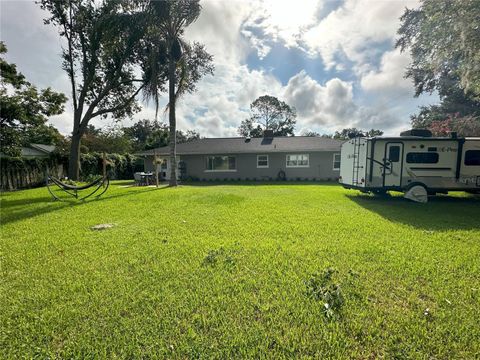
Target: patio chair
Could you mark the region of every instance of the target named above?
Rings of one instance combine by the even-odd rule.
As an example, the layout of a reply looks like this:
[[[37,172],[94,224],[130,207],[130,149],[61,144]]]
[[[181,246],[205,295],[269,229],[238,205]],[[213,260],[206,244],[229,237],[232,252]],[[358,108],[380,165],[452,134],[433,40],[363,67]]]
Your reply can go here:
[[[135,184],[136,186],[140,186],[144,185],[144,178],[142,177],[142,173],[138,172],[136,172],[135,174],[134,172],[134,176]]]

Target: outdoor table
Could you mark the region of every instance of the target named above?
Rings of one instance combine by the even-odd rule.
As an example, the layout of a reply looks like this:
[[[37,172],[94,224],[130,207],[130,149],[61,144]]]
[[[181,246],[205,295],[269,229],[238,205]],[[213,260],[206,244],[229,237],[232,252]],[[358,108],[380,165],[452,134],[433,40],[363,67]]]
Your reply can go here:
[[[147,185],[151,185],[149,184],[153,183],[153,173],[143,173],[141,174],[142,180],[142,182]]]

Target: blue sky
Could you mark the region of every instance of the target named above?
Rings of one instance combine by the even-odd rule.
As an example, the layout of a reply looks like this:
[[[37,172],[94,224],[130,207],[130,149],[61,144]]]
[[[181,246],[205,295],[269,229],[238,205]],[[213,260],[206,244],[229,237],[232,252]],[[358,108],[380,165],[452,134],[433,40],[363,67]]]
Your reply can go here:
[[[418,106],[438,102],[436,95],[414,98],[412,82],[403,78],[404,71],[410,60],[409,55],[395,50],[394,44],[400,16],[406,7],[418,7],[417,1],[298,0],[294,2],[277,0],[241,1],[214,0],[201,2],[203,7],[201,17],[187,31],[186,38],[204,43],[208,51],[213,54],[216,68],[215,75],[204,78],[198,85],[198,91],[181,99],[178,108],[178,124],[181,129],[195,129],[205,136],[235,136],[237,127],[248,115],[249,104],[259,96],[269,94],[280,98],[297,109],[297,135],[309,129],[327,134],[346,127],[379,128],[392,135],[409,126],[409,115],[417,111]],[[54,28],[44,25],[42,20],[46,16],[35,3],[28,1],[1,1],[1,37],[9,49],[8,57],[34,83],[40,87],[51,87],[68,95],[70,91],[65,73],[61,69],[60,50],[61,42]],[[69,103],[65,113],[50,120],[63,132],[70,133],[72,125],[72,109]],[[150,104],[143,104],[143,110],[133,118],[122,121],[126,126],[139,119],[154,117],[154,107]],[[112,126],[113,119],[94,122],[98,126]]]

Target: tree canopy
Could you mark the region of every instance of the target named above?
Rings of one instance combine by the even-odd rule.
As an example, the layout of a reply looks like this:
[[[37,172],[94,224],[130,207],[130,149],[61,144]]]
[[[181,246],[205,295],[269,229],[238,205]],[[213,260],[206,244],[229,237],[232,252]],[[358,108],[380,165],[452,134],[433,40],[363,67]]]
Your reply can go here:
[[[401,19],[401,25],[398,31],[399,37],[396,44],[402,51],[409,51],[412,59],[405,75],[413,80],[416,97],[425,92],[429,93],[436,91],[440,98],[440,104],[421,107],[419,113],[411,116],[413,128],[428,128],[435,134],[440,135],[447,128],[453,131],[458,131],[464,135],[471,136],[479,133],[474,130],[480,127],[480,29],[478,25],[480,21],[480,2],[474,0],[450,1],[423,0],[420,7],[416,9],[406,9]]]
[[[398,31],[399,37],[396,44],[402,51],[409,51],[413,60],[407,70],[406,76],[413,79],[417,96],[425,91],[430,92],[441,87],[444,79],[458,78],[460,87],[468,94],[475,98],[480,99],[480,29],[478,25],[480,21],[480,2],[476,0],[450,1],[422,0],[420,8],[414,9],[406,9],[401,18],[401,25]]]
[[[56,144],[62,140],[62,136],[53,126],[46,124],[49,116],[61,114],[64,110],[64,105],[67,99],[65,95],[54,91],[50,88],[39,90],[26,79],[24,75],[17,71],[16,65],[6,61],[3,56],[7,51],[5,44],[0,41],[0,74],[1,78],[0,97],[0,150],[3,154],[11,156],[20,156],[20,146],[31,143]]]
[[[131,140],[134,151],[139,151],[151,149],[168,145],[170,138],[170,130],[168,124],[161,123],[156,120],[153,121],[144,119],[139,121],[132,126],[123,128],[125,135]],[[188,130],[185,132],[178,130],[176,132],[177,143],[182,143],[201,138],[200,134],[193,130]]]
[[[296,123],[296,109],[275,97],[268,95],[264,95],[256,99],[250,106],[250,110],[251,114],[249,118],[241,122],[237,132],[242,136],[263,137],[263,130],[273,130],[274,136],[293,136]]]
[[[147,56],[143,64],[144,72],[146,76],[144,93],[147,99],[154,99],[158,114],[159,94],[164,91],[164,84],[168,82],[168,102],[169,124],[170,160],[172,164],[176,162],[176,154],[177,133],[176,126],[176,102],[182,94],[195,91],[196,84],[205,74],[213,74],[212,56],[206,52],[203,45],[195,42],[191,45],[183,38],[184,30],[200,16],[201,7],[198,0],[171,0],[169,1],[149,1],[146,9],[151,25],[147,41]],[[177,186],[176,166],[171,166],[170,186]]]
[[[379,136],[383,135],[383,131],[377,129],[373,129],[369,130],[368,131],[355,128],[345,128],[347,129],[343,129],[340,131],[336,131],[334,135],[333,136],[334,139],[348,139],[356,137],[370,137]]]
[[[78,178],[79,166],[80,142],[92,118],[111,116],[116,119],[130,117],[141,108],[137,96],[142,92],[146,100],[153,99],[158,107],[159,94],[167,90],[166,83],[169,82],[168,90],[171,95],[168,106],[171,114],[175,115],[175,100],[181,93],[194,91],[196,82],[206,73],[212,72],[211,57],[199,43],[189,44],[181,40],[184,29],[198,17],[200,10],[198,0],[153,1],[107,0],[100,2],[88,0],[72,0],[66,1],[40,0],[41,7],[51,13],[44,23],[55,25],[66,42],[62,50],[63,67],[70,79],[74,112],[69,168],[69,176],[73,179]],[[173,131],[172,140],[175,143],[175,126],[170,119],[170,127]]]

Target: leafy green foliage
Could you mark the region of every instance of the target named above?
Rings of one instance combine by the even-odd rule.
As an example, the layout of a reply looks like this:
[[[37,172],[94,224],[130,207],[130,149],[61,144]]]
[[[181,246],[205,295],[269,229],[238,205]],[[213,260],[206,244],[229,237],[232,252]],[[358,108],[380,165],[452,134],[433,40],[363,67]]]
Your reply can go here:
[[[120,154],[106,154],[107,168],[107,172],[111,180],[112,179],[132,179],[135,172],[138,171],[143,170],[143,162],[134,156],[127,154],[124,155]],[[82,180],[89,180],[91,175],[92,176],[102,175],[103,153],[89,153],[87,154],[82,154],[81,159],[81,176]]]
[[[333,136],[334,139],[349,139],[355,137],[372,137],[379,136],[383,135],[383,131],[375,129],[372,129],[368,131],[363,130],[355,128],[345,128],[347,129],[343,129],[340,131],[336,131],[334,135]]]
[[[151,25],[146,47],[147,55],[142,64],[142,68],[145,75],[144,80],[145,84],[144,95],[147,99],[153,99],[158,113],[159,99],[159,94],[165,90],[164,84],[168,81],[168,93],[169,99],[167,107],[169,115],[169,126],[170,132],[169,141],[171,149],[171,163],[175,163],[176,151],[176,102],[181,94],[195,92],[196,84],[204,75],[213,74],[214,67],[212,61],[212,57],[205,49],[203,45],[195,42],[191,45],[183,37],[186,28],[198,18],[201,8],[199,0],[173,0],[171,1],[147,1],[146,12]],[[170,186],[177,186],[176,167],[171,167]]]
[[[339,284],[333,281],[333,277],[337,270],[332,268],[327,268],[321,273],[313,273],[309,279],[305,281],[307,296],[315,300],[323,302],[323,310],[326,317],[330,319],[338,317],[341,309],[345,302],[344,296],[341,288]]]
[[[130,127],[123,128],[125,135],[132,141],[135,152],[136,151],[146,150],[169,145],[170,131],[168,125],[157,121],[141,120]],[[177,143],[182,143],[201,138],[198,132],[191,130],[184,132],[180,130],[177,130],[176,135]]]
[[[63,137],[53,126],[47,124],[48,116],[60,114],[64,111],[64,104],[67,99],[64,94],[55,92],[48,88],[38,91],[36,87],[27,81],[23,75],[17,71],[15,64],[8,63],[4,58],[0,57],[1,82],[0,93],[0,151],[4,154],[11,156],[20,156],[20,146],[36,143],[55,145],[62,141]],[[0,54],[5,54],[7,49],[4,43],[0,41]]]
[[[82,137],[91,119],[98,117],[106,117],[110,115],[117,119],[131,116],[141,109],[136,98],[144,86],[144,81],[139,73],[139,63],[143,60],[145,44],[144,40],[150,25],[143,10],[143,3],[124,0],[108,0],[99,3],[87,0],[58,1],[53,0],[40,0],[40,6],[50,14],[45,23],[56,27],[65,44],[62,49],[63,67],[69,78],[72,92],[71,96],[74,110],[69,167],[70,178],[77,179],[79,175],[80,145]]]
[[[406,9],[401,18],[402,23],[398,31],[399,37],[396,44],[402,51],[410,51],[412,62],[407,70],[406,76],[413,80],[416,90],[416,95],[442,88],[445,79],[457,78],[461,89],[468,95],[479,100],[480,96],[480,37],[478,25],[480,21],[480,2],[475,0],[451,1],[423,0],[419,9]]]
[[[475,0],[457,1],[446,1],[424,0],[418,9],[407,9],[401,18],[402,24],[398,31],[399,37],[396,46],[403,51],[409,51],[413,61],[406,70],[406,77],[411,78],[415,86],[417,96],[423,93],[437,91],[440,97],[441,103],[437,105],[422,106],[419,113],[411,116],[413,128],[426,128],[435,133],[443,133],[438,129],[446,129],[445,125],[449,123],[448,129],[460,132],[465,136],[477,136],[480,123],[480,37],[478,25],[480,21],[480,2]],[[468,121],[469,126],[463,126]]]
[[[480,294],[480,248],[479,201],[462,193],[432,198],[425,208],[397,196],[381,199],[346,190],[334,185],[298,184],[186,186],[171,188],[126,187],[132,182],[113,182],[101,199],[77,203],[52,202],[45,188],[1,194],[1,269],[0,298],[1,358],[244,358],[389,359],[400,358],[472,359],[480,352],[478,318]],[[339,321],[326,321],[322,302],[307,299],[305,280],[320,269],[336,268],[332,283],[340,283],[345,301]],[[222,248],[225,252],[213,266],[202,264],[208,253]],[[107,231],[93,232],[90,227],[99,224],[118,224]],[[234,258],[235,266],[227,267],[225,254]]]
[[[250,118],[243,120],[238,129],[238,132],[241,136],[262,137],[264,130],[272,130],[275,137],[276,136],[293,136],[296,122],[296,112],[295,108],[290,106],[284,102],[275,97],[267,95],[263,95],[256,99],[250,106],[251,114]]]

